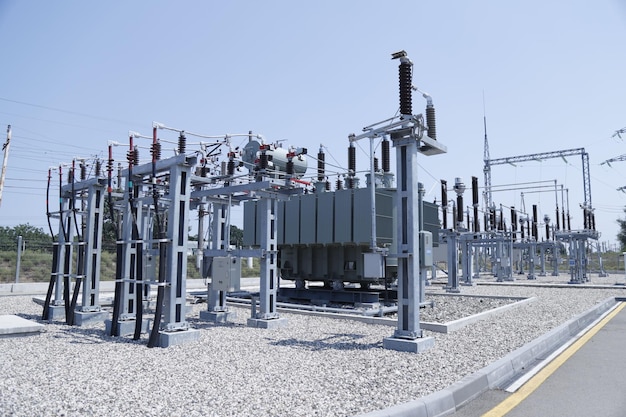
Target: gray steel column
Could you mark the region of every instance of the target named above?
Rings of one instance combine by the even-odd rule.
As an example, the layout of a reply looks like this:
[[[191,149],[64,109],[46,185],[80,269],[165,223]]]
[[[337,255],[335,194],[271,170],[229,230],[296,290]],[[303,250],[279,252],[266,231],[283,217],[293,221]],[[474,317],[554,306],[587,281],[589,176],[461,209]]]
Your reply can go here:
[[[122,244],[122,259],[117,259],[117,262],[121,262],[121,266],[122,276],[115,278],[122,280],[122,284],[120,316],[120,321],[130,320],[135,318],[137,309],[137,303],[141,302],[141,295],[137,296],[135,293],[135,282],[129,282],[135,279],[136,265],[137,256],[141,256],[141,254],[137,254],[136,244],[133,240],[133,219],[134,215],[130,203],[131,195],[130,197],[127,189],[124,195],[124,208],[122,212],[121,232]],[[141,217],[141,205],[136,203],[137,207],[136,214],[138,222]],[[141,177],[136,177],[128,180],[141,184]],[[136,185],[134,183],[131,192],[135,192]]]
[[[185,317],[187,264],[189,200],[191,189],[190,181],[191,177],[191,165],[181,163],[170,166],[170,179],[168,191],[169,205],[167,213],[167,236],[168,241],[166,270],[166,283],[163,314],[164,318],[161,329],[167,331],[189,329]]]
[[[406,134],[406,129],[392,135],[393,144],[397,152],[397,178],[398,184],[396,193],[397,241],[397,249],[398,265],[397,269],[398,289],[398,318],[397,327],[392,337],[384,338],[383,348],[417,353],[432,347],[434,343],[434,338],[424,336],[419,320],[421,298],[420,293],[420,269],[419,202],[417,174],[417,165],[418,141],[413,133]]]
[[[226,242],[226,236],[227,234],[225,230],[226,224],[226,212],[229,208],[226,204],[214,203],[213,206],[213,213],[211,226],[212,232],[212,250],[224,251],[228,250],[229,242]],[[226,304],[226,291],[213,290],[211,284],[208,285],[208,291],[207,310],[210,312],[223,312],[227,311]]]
[[[462,244],[461,246],[462,252],[461,256],[463,269],[463,276],[464,280],[463,285],[467,285],[469,286],[473,285],[472,276],[472,247],[471,242],[467,239],[462,239]]]
[[[260,310],[254,318],[266,320],[280,317],[276,310],[276,300],[278,287],[277,262],[277,230],[275,218],[275,209],[276,201],[268,198],[264,198],[258,201],[258,207],[262,224],[261,225],[260,242],[263,255],[260,261]]]
[[[63,305],[63,280],[65,260],[65,253],[70,250],[68,243],[71,239],[66,240],[65,235],[65,225],[69,222],[69,226],[71,229],[71,224],[70,213],[68,209],[69,205],[69,200],[64,197],[62,204],[62,209],[59,213],[59,224],[58,241],[55,243],[59,245],[57,260],[57,267],[56,269],[57,273],[54,292],[54,297],[51,305]]]
[[[84,312],[100,311],[99,297],[102,233],[104,213],[104,185],[97,183],[90,186],[88,190],[87,199],[86,227],[84,236],[86,245],[85,252],[85,276],[82,289],[82,305],[80,310]]]
[[[448,282],[446,288],[445,286],[447,292],[456,293],[460,292],[459,288],[458,265],[457,237],[457,233],[453,230],[446,231],[447,253]]]

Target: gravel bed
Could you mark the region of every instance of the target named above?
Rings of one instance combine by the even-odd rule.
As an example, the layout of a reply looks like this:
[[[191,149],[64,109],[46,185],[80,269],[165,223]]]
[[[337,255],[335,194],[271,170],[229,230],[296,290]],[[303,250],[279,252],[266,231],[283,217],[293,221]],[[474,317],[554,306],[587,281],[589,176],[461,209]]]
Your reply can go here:
[[[46,324],[46,332],[37,336],[0,339],[0,415],[13,416],[53,415],[76,416],[237,416],[352,416],[418,398],[440,390],[483,367],[611,296],[626,294],[623,288],[598,289],[504,286],[463,287],[462,294],[495,295],[506,297],[538,297],[535,302],[507,310],[448,334],[425,332],[435,338],[435,346],[420,355],[382,349],[382,339],[394,333],[391,327],[328,318],[281,313],[288,321],[288,327],[271,330],[250,328],[245,325],[250,309],[234,307],[237,317],[229,324],[209,324],[197,319],[206,304],[194,305],[188,320],[192,326],[201,330],[200,341],[163,349],[148,349],[146,334],[140,341],[106,336],[103,324],[71,328],[60,323]],[[27,296],[0,297],[0,314],[14,314],[39,322],[41,308]],[[461,312],[466,301],[454,306]]]

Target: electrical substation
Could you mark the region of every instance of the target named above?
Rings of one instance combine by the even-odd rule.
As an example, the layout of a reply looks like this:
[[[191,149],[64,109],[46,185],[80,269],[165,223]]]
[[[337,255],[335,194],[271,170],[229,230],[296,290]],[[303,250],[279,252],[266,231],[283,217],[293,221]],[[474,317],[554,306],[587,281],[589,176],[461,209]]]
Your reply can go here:
[[[191,211],[198,211],[198,247],[202,276],[207,280],[206,309],[200,313],[199,320],[221,323],[230,321],[229,296],[247,300],[251,307],[247,326],[269,329],[290,325],[279,313],[278,304],[314,306],[321,311],[349,306],[365,316],[396,315],[398,325],[382,343],[386,349],[419,352],[433,346],[434,338],[426,337],[420,325],[420,308],[427,306],[426,287],[442,284],[450,294],[460,293],[464,285],[475,285],[478,277],[491,276],[497,281],[535,280],[569,270],[571,285],[589,282],[589,248],[598,240],[591,198],[588,155],[583,148],[495,159],[491,159],[485,132],[484,183],[481,206],[478,177],[472,177],[470,188],[459,178],[441,181],[440,203],[424,201],[424,188],[418,177],[418,157],[445,157],[448,148],[437,139],[433,97],[413,86],[413,63],[403,50],[391,56],[399,64],[399,112],[347,135],[348,165],[335,181],[329,178],[323,144],[316,155],[301,146],[284,148],[255,133],[208,135],[195,133],[154,122],[151,136],[129,131],[128,143],[109,142],[107,161],[76,160],[48,172],[47,214],[54,241],[53,263],[42,315],[43,320],[64,319],[69,326],[102,320],[107,335],[140,339],[146,333],[148,347],[164,347],[198,339],[200,331],[189,325],[187,314],[187,264]],[[572,229],[566,189],[556,180],[540,185],[555,196],[554,221],[546,213],[541,220],[536,204],[520,207],[497,205],[492,195],[506,187],[492,185],[491,167],[523,161],[581,156],[584,181],[583,229]],[[100,268],[105,216],[116,226],[116,267],[115,288],[111,312],[100,305]],[[260,266],[258,292],[244,292],[240,285],[242,262],[257,257]],[[232,247],[230,235],[233,207],[243,207],[243,247]],[[369,170],[360,179],[356,167],[356,143],[369,144]],[[162,148],[167,134],[177,135],[175,156],[162,159]],[[413,92],[425,101],[425,113],[413,113]],[[125,161],[114,161],[113,147],[128,146]],[[150,161],[142,162],[139,154],[142,141],[149,141]],[[56,179],[58,173],[58,208],[52,205]],[[526,191],[537,188],[516,184],[505,188]],[[471,188],[471,207],[464,204],[465,189]],[[316,174],[307,174],[309,159],[315,161]],[[241,149],[232,143],[235,138],[247,141]],[[188,137],[198,138],[197,143],[186,142]],[[51,221],[59,223],[56,233]]]

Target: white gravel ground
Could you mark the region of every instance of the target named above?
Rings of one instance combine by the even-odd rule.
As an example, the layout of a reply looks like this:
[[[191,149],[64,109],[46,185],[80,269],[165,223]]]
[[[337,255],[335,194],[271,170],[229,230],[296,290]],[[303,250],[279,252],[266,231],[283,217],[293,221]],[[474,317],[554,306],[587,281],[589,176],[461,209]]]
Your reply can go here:
[[[281,313],[288,321],[288,327],[271,330],[245,327],[250,309],[234,308],[238,317],[229,325],[209,324],[196,319],[206,304],[197,304],[188,319],[192,326],[202,330],[200,341],[163,349],[146,347],[147,335],[135,343],[129,338],[113,338],[105,335],[102,324],[86,327],[69,327],[59,323],[46,324],[46,332],[37,336],[0,339],[0,416],[127,416],[352,416],[411,400],[441,390],[611,296],[626,295],[624,288],[595,289],[572,286],[565,288],[502,286],[462,287],[463,294],[537,297],[537,301],[512,309],[449,334],[425,333],[435,338],[435,347],[421,354],[403,353],[382,349],[382,339],[393,334],[393,328],[350,321]],[[39,322],[42,308],[23,295],[0,297],[0,314],[15,314]]]

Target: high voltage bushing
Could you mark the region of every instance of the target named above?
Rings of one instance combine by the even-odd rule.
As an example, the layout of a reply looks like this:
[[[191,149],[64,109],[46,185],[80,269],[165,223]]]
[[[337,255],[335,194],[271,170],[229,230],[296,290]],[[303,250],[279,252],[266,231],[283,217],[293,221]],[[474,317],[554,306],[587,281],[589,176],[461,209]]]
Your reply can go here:
[[[87,180],[86,179],[87,176],[86,171],[86,164],[83,162],[81,162],[80,167],[80,177],[81,181]]]
[[[289,175],[293,175],[294,173],[294,164],[292,160],[290,159],[289,159],[286,164],[286,173]]]
[[[353,142],[351,142],[349,147],[348,150],[348,165],[349,173],[351,176],[355,174],[356,170],[356,149]]]
[[[319,153],[318,151],[317,160],[317,168],[318,178],[317,176],[318,181],[323,181],[325,176],[325,155],[321,148],[320,149]]]
[[[136,145],[133,149],[128,151],[127,154],[127,159],[129,163],[135,166],[139,165],[139,151]]]
[[[339,177],[336,181],[336,190],[341,190],[343,189],[342,184],[342,182],[340,178]]]
[[[178,150],[179,154],[184,154],[186,150],[186,137],[184,133],[185,132],[181,132],[178,139]]]
[[[390,144],[389,140],[385,138],[382,142],[382,166],[383,172],[387,173],[390,172]]]
[[[433,139],[436,140],[436,125],[435,110],[434,106],[430,105],[429,104],[426,108],[426,120],[427,124],[428,136]]]
[[[233,176],[235,171],[235,163],[233,160],[229,160],[227,164],[227,175],[229,176]]]
[[[399,66],[399,87],[400,109],[400,113],[404,115],[412,115],[412,66],[409,60],[405,58],[402,58]]]
[[[537,242],[538,238],[537,219],[537,205],[533,205],[532,207],[533,211],[532,226],[532,235],[533,237]]]
[[[472,175],[472,196],[473,212],[474,218],[473,231],[477,233],[479,232],[478,211],[478,205],[479,201],[478,196],[478,178]],[[469,225],[468,228],[469,230]]]
[[[151,153],[155,160],[160,160],[161,158],[161,152],[162,148],[161,147],[161,143],[157,141],[158,142],[154,142],[151,146]]]
[[[95,175],[96,177],[100,177],[101,173],[102,165],[101,161],[98,158],[95,163]]]
[[[260,155],[259,160],[259,168],[263,170],[267,169],[268,165],[268,156],[264,150]]]

